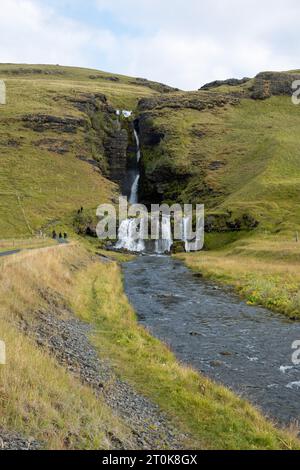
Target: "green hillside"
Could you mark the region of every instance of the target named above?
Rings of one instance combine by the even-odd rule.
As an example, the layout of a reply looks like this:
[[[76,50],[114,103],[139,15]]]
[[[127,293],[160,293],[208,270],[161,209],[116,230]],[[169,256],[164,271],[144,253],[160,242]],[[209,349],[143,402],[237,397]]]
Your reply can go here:
[[[94,229],[96,207],[103,202],[115,202],[136,149],[132,134],[134,124],[139,131],[142,152],[139,200],[149,204],[155,202],[204,203],[206,210],[206,235],[204,251],[182,254],[183,245],[175,245],[174,254],[199,274],[235,286],[251,305],[262,304],[295,320],[300,318],[299,234],[300,230],[300,148],[298,144],[300,108],[291,102],[291,81],[300,77],[297,71],[285,73],[263,72],[253,79],[231,80],[209,84],[197,91],[185,92],[155,82],[92,70],[58,66],[1,64],[0,80],[4,79],[7,87],[7,104],[0,107],[0,242],[2,289],[0,316],[2,336],[9,347],[8,366],[0,370],[4,400],[0,401],[0,428],[5,433],[19,433],[42,447],[64,449],[130,449],[151,447],[213,449],[299,449],[298,426],[281,430],[243,399],[178,362],[169,349],[141,326],[125,294],[119,262],[129,259],[128,254],[108,253],[99,242],[87,237],[75,238],[74,227],[81,236]],[[36,236],[41,231],[50,236],[52,229],[72,231],[69,244],[59,244]],[[116,115],[117,108],[134,111],[130,120]],[[51,350],[51,337],[60,337],[57,349]],[[9,256],[3,251],[21,249],[21,253]],[[98,353],[103,369],[97,373]],[[96,371],[96,382],[91,381],[90,371]],[[67,328],[70,318],[74,323],[71,329]]]
[[[147,145],[147,133],[144,154],[144,166],[146,185],[143,196],[146,200],[158,196],[164,200],[192,203],[205,203],[207,212],[212,215],[210,229],[220,231],[239,228],[239,224],[247,229],[259,224],[259,230],[275,232],[295,231],[300,225],[300,149],[298,139],[298,131],[300,124],[300,108],[292,104],[290,96],[273,96],[264,100],[253,99],[248,95],[249,83],[238,87],[219,87],[211,91],[202,91],[185,94],[168,95],[166,100],[149,99],[144,102],[142,107],[144,127],[158,131],[164,136],[156,145]],[[160,179],[162,174],[166,177]]]
[[[15,236],[29,236],[39,229],[58,220],[69,220],[78,207],[93,209],[99,204],[110,199],[117,188],[108,180],[107,163],[102,146],[106,123],[101,122],[103,106],[110,107],[111,116],[108,125],[113,126],[113,110],[119,108],[134,109],[140,97],[150,96],[168,87],[141,79],[133,79],[85,69],[55,66],[43,66],[13,65],[1,64],[0,69],[0,79],[5,80],[7,91],[7,104],[0,107],[0,192],[1,196],[0,217],[0,239]],[[42,116],[43,122],[33,122]],[[97,162],[96,167],[86,161]],[[108,102],[103,104],[103,94]],[[50,121],[54,116],[56,123]],[[45,117],[50,117],[49,123]]]
[[[83,232],[100,202],[115,201],[118,190],[116,183],[126,179],[126,167],[134,149],[132,134],[132,119],[118,122],[115,109],[131,109],[139,127],[142,152],[140,190],[140,200],[149,204],[157,201],[206,204],[206,247],[215,258],[207,258],[204,269],[202,253],[184,258],[194,269],[205,271],[210,275],[237,285],[252,303],[261,303],[298,318],[299,308],[298,269],[293,263],[298,259],[297,233],[300,229],[300,148],[298,142],[298,131],[300,124],[300,107],[291,103],[291,82],[300,77],[299,71],[276,73],[264,71],[251,80],[214,82],[195,92],[183,92],[159,83],[86,69],[56,66],[1,64],[0,78],[6,81],[8,103],[0,108],[0,195],[0,239],[32,237],[42,229],[48,236],[53,228],[72,230],[74,217],[82,206],[87,217],[82,224]],[[240,274],[242,265],[245,279]],[[277,270],[274,276],[274,262]]]

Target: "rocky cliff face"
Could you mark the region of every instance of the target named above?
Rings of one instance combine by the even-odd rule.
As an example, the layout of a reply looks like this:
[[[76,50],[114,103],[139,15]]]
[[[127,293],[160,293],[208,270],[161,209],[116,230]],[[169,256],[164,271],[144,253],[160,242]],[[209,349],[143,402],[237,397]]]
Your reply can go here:
[[[118,122],[115,127],[104,140],[104,144],[105,152],[109,166],[109,174],[111,179],[116,182],[122,186],[126,176],[127,160],[128,134],[126,129],[122,129]]]
[[[139,119],[139,126],[140,138],[143,156],[141,163],[140,200],[147,204],[156,203],[163,201],[174,202],[189,202],[188,198],[183,200],[183,194],[186,187],[191,181],[195,173],[195,168],[186,164],[175,162],[171,155],[166,149],[165,142],[173,137],[172,129],[168,124],[168,113],[172,116],[174,112],[180,115],[187,111],[216,111],[231,106],[237,105],[240,101],[239,97],[231,94],[208,92],[170,93],[166,95],[159,95],[149,98],[140,100],[138,107],[140,112]],[[196,167],[197,177],[203,178],[203,183],[198,197],[204,194],[213,193],[213,189],[204,182],[204,168]],[[199,140],[206,134],[204,130],[192,127],[191,132],[192,137],[195,141],[195,151],[198,151]],[[214,162],[215,167],[220,168],[221,164]],[[157,118],[161,120],[161,124],[157,125]],[[179,135],[179,140],[183,137]]]
[[[251,79],[247,77],[245,77],[241,79],[232,78],[224,80],[216,80],[212,82],[206,84],[199,89],[202,90],[208,90],[212,89],[217,88],[224,85],[231,86],[233,86],[242,85],[246,83]]]
[[[162,95],[158,95],[150,98],[140,99],[138,107],[141,112],[146,111],[150,111],[154,109],[158,110],[167,108],[172,109],[194,109],[200,111],[202,111],[206,109],[219,108],[229,104],[234,105],[239,103],[239,98],[233,94],[211,93],[186,92],[186,93],[179,92],[177,93],[170,93]]]
[[[251,92],[251,97],[254,99],[266,99],[272,96],[276,96],[285,95],[291,96],[293,92],[292,87],[292,83],[296,80],[300,80],[300,74],[275,72],[262,72],[255,77],[253,86]]]
[[[63,134],[76,134],[81,131],[85,136],[85,145],[78,149],[78,158],[99,168],[101,172],[117,183],[122,184],[126,175],[128,136],[127,130],[122,128],[116,116],[115,110],[109,103],[105,95],[101,93],[80,93],[73,96],[68,96],[58,97],[57,100],[67,100],[74,107],[83,113],[82,117],[60,116],[41,114],[24,115],[22,119],[24,127],[29,128],[36,132],[40,133],[55,132],[58,137],[48,138],[43,138],[35,142],[34,145],[52,152],[63,155],[69,151],[73,141],[62,139]]]

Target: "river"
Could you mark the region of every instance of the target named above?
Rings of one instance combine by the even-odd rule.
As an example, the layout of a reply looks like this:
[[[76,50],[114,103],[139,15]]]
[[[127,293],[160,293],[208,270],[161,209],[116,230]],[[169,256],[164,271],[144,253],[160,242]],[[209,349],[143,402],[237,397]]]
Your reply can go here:
[[[155,256],[148,255],[137,257],[123,266],[125,289],[129,299],[137,313],[139,322],[150,330],[152,334],[169,345],[179,360],[189,365],[246,398],[279,423],[286,424],[299,420],[300,416],[300,366],[293,366],[291,345],[296,340],[300,340],[300,323],[292,322],[281,315],[272,313],[266,309],[247,305],[228,288],[221,288],[213,283],[196,276],[180,262],[168,256]]]

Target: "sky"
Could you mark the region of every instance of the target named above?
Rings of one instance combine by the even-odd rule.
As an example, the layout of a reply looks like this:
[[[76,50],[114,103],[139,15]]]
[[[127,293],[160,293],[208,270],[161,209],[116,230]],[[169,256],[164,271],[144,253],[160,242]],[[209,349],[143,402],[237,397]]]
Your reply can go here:
[[[197,89],[209,81],[234,77],[255,76],[259,71],[300,69],[298,46],[300,39],[300,0],[215,0],[211,2],[204,0],[0,0],[0,63],[39,63],[69,65],[86,67],[159,81],[186,90]]]

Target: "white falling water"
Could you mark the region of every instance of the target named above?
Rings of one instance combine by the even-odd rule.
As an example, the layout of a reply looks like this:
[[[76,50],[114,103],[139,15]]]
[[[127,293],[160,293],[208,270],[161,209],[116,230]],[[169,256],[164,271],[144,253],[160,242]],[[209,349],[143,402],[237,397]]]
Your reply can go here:
[[[145,243],[142,237],[143,231],[143,226],[144,222],[143,219],[125,219],[120,225],[118,233],[118,241],[116,245],[116,249],[125,249],[129,251],[136,252],[140,252],[145,251]],[[140,174],[138,173],[132,185],[129,198],[129,204],[138,204],[138,192],[139,186]],[[138,165],[141,156],[139,140],[138,134],[134,128],[134,134],[136,142],[137,150],[137,163]]]
[[[145,242],[143,237],[145,224],[144,218],[138,219],[131,218],[133,219],[127,219],[121,222],[118,233],[118,241],[116,245],[116,249],[123,249],[134,252],[143,252],[146,248]],[[155,241],[155,253],[169,253],[173,244],[171,223],[171,219],[170,215],[162,215],[161,219],[158,223],[159,239]],[[138,194],[140,175],[138,171],[131,188],[129,199],[130,204],[138,204]],[[137,168],[141,157],[140,144],[139,137],[137,132],[134,128],[134,133],[137,151],[136,150]],[[188,241],[186,241],[186,248],[188,245]]]
[[[183,240],[185,244],[185,250],[186,252],[190,252],[191,251],[190,246],[189,235],[188,237],[189,231],[190,217],[184,217],[182,222],[183,224]]]
[[[173,242],[172,238],[171,219],[169,215],[163,215],[160,223],[161,229],[161,236],[155,243],[155,249],[156,253],[163,253],[170,252]]]
[[[141,252],[145,250],[145,245],[144,241],[141,237],[140,233],[142,232],[142,221],[139,223],[138,219],[125,219],[121,224],[119,228],[118,237],[118,241],[116,245],[116,249],[125,249],[129,251],[136,252]]]
[[[138,191],[140,175],[137,175],[135,179],[131,188],[130,196],[129,199],[129,203],[132,204],[137,204],[138,202]]]
[[[136,142],[137,148],[137,162],[139,163],[141,157],[140,144],[139,137],[137,132],[134,128],[134,134]]]

